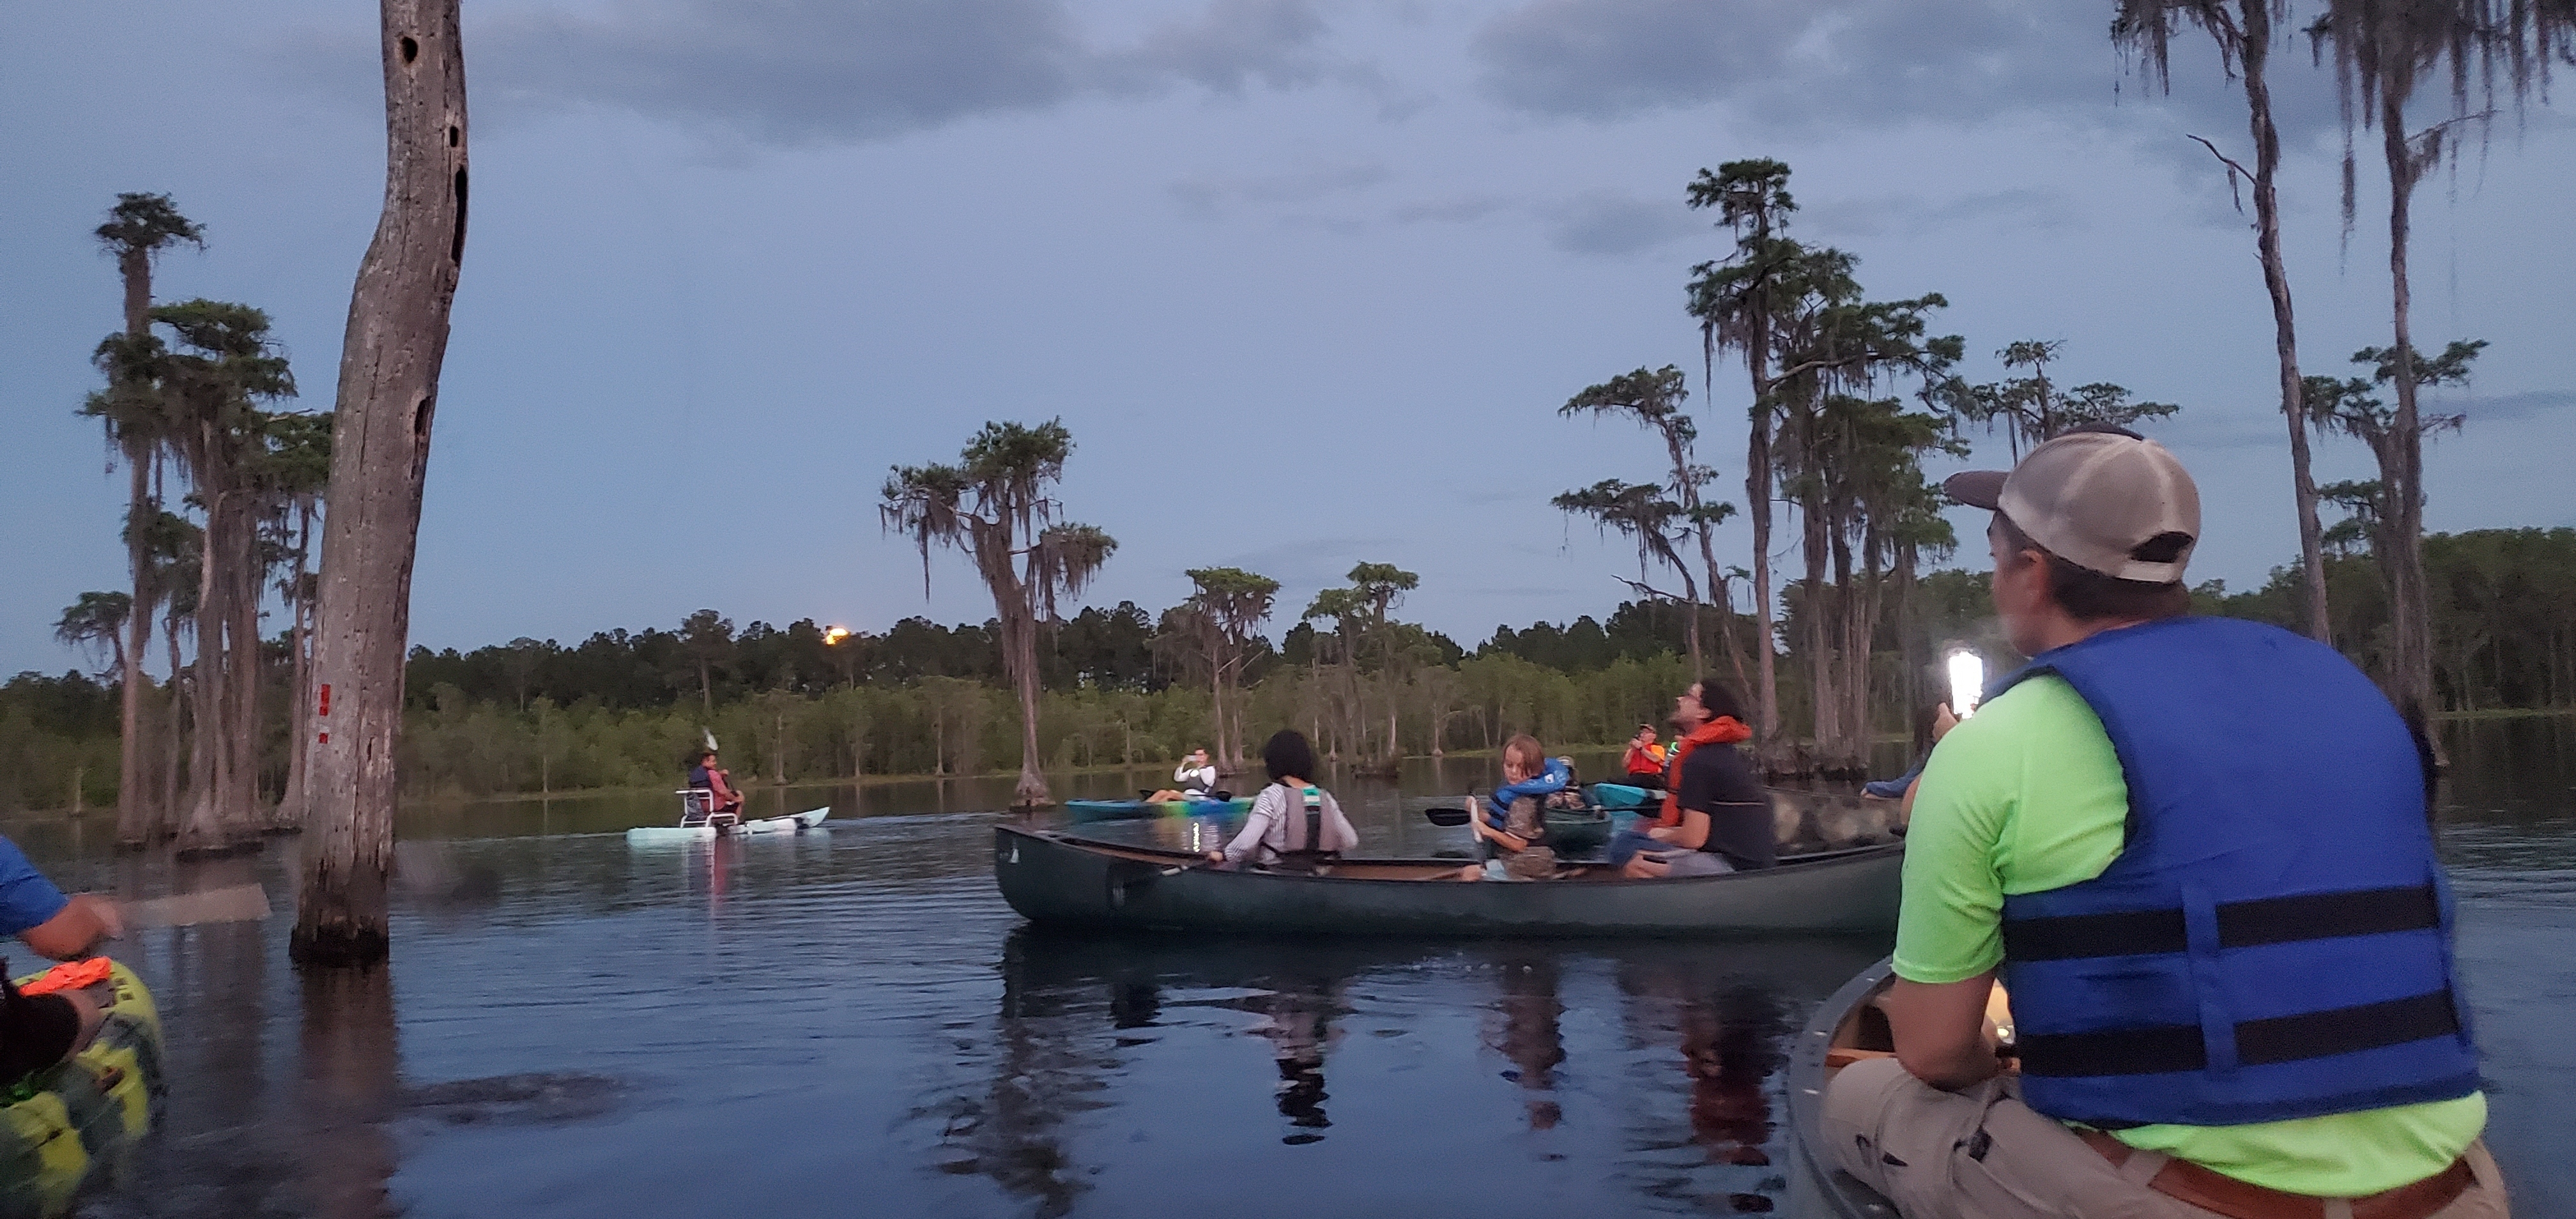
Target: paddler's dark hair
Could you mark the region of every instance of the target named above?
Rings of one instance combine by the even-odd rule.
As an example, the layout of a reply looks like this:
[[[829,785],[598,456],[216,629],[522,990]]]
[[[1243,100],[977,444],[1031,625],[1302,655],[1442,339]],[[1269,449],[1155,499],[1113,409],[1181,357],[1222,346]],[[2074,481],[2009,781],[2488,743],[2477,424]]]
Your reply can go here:
[[[2181,616],[2190,613],[2190,594],[2183,582],[2159,583],[2125,580],[2083,567],[2045,549],[2002,512],[1997,510],[1992,518],[2009,552],[2035,551],[2043,556],[2048,570],[2048,587],[2051,598],[2079,623],[2114,619],[2157,619]],[[2133,550],[2132,557],[2145,561],[2169,562],[2193,540],[2187,535],[2175,533],[2153,537]]]
[[[1749,722],[1740,699],[1732,687],[1713,673],[1701,677],[1698,682],[1701,689],[1700,702],[1713,719],[1730,717],[1742,722]]]
[[[1264,745],[1262,755],[1265,769],[1273,783],[1292,777],[1312,782],[1317,770],[1316,757],[1307,738],[1294,729],[1283,729],[1272,736]]]

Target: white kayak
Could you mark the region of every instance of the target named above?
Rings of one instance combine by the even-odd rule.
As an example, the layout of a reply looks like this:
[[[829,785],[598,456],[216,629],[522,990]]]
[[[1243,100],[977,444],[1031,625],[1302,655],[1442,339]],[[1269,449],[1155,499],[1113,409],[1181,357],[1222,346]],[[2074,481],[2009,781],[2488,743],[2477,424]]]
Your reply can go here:
[[[745,821],[722,827],[704,824],[684,826],[651,826],[630,828],[626,834],[630,844],[652,844],[710,840],[719,836],[738,836],[816,832],[829,833],[822,825],[831,810],[828,806],[780,817]]]

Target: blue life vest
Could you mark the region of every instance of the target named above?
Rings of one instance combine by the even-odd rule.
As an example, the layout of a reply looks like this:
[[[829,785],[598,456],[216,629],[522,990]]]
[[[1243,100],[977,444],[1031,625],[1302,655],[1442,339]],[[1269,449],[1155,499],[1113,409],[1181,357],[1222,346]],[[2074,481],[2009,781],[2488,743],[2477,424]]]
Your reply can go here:
[[[1573,771],[1565,758],[1547,758],[1541,772],[1531,778],[1499,788],[1488,797],[1486,808],[1488,823],[1497,830],[1506,828],[1511,804],[1521,798],[1544,799],[1564,790],[1573,783]]]
[[[2452,900],[2434,851],[2421,764],[2409,729],[2381,692],[2333,648],[2264,624],[2220,618],[2176,618],[2106,632],[2044,654],[1997,684],[1994,694],[2039,673],[2064,678],[2099,716],[2123,768],[2130,806],[2126,846],[2097,879],[2004,899],[2002,932],[2026,1103],[2049,1116],[2109,1129],[2147,1124],[2242,1125],[2456,1098],[2479,1087],[2476,1052],[2452,967]]]

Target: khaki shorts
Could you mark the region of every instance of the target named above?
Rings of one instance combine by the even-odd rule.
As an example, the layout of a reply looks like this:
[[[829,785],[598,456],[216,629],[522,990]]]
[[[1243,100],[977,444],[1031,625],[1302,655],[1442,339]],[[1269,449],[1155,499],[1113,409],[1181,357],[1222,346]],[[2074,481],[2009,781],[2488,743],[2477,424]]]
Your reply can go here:
[[[1936,1089],[1910,1076],[1894,1059],[1870,1059],[1845,1068],[1827,1089],[1821,1132],[1837,1165],[1893,1201],[1906,1219],[2212,1219],[2214,1213],[2167,1196],[2144,1184],[2168,1161],[2158,1153],[2138,1152],[2117,1168],[2063,1125],[2030,1109],[2019,1099],[2017,1077],[2001,1076],[1956,1094]],[[2481,1141],[2464,1154],[2476,1179],[2459,1197],[2436,1213],[2437,1219],[2505,1219],[2509,1210],[2502,1177]],[[2329,1198],[2326,1219],[2346,1219],[2350,1205]]]

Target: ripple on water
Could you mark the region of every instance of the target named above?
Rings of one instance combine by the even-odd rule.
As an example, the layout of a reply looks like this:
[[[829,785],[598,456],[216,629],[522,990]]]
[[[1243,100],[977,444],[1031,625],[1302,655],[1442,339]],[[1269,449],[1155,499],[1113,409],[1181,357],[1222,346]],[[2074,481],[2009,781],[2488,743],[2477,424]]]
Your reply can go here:
[[[436,844],[441,865],[490,883],[412,893],[397,907],[395,961],[372,988],[310,989],[283,958],[284,923],[145,933],[132,948],[166,1015],[172,1085],[167,1129],[123,1188],[83,1209],[91,1216],[370,1214],[371,1189],[411,1216],[847,1213],[983,1216],[1276,1213],[1441,1215],[1759,1213],[1781,1196],[1786,1139],[1780,1068],[1789,1031],[1884,944],[1539,944],[1065,936],[1023,930],[991,886],[990,814],[928,813],[834,821],[830,835],[635,851],[608,810],[501,806],[452,817],[472,838]],[[2576,977],[2576,810],[2520,773],[2504,795],[2472,789],[2441,829],[2462,908],[2460,950],[2493,1088],[2491,1137],[2529,1214],[2576,1213],[2554,1134],[2575,1119],[2576,1047],[2557,1027]],[[1456,843],[1398,809],[1388,789],[1351,785],[1345,800],[1372,845],[1421,853]],[[52,840],[38,858],[76,883],[173,885],[179,875]],[[1480,761],[1414,783],[1425,794],[1489,780]],[[245,867],[285,894],[288,845]],[[536,837],[522,823],[535,814],[586,832]],[[1122,831],[1160,842],[1188,826],[1142,823]],[[419,813],[404,831],[436,832],[440,819]]]

